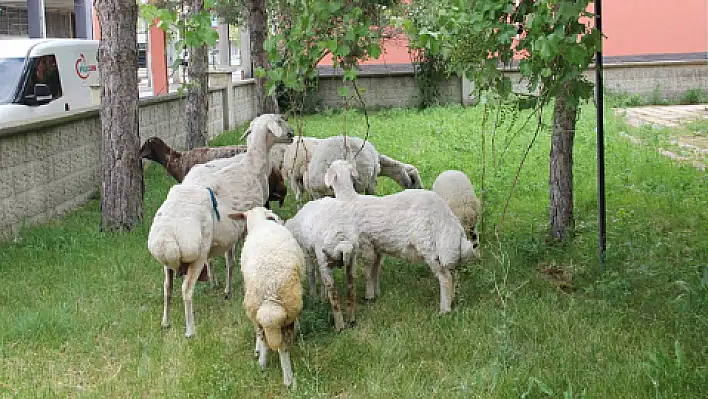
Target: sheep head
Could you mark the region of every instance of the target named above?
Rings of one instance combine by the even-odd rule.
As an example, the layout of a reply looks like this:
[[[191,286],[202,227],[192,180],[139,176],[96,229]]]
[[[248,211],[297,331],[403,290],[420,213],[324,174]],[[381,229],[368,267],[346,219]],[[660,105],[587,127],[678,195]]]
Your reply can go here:
[[[248,128],[241,137],[242,141],[245,138],[249,146],[254,134],[266,134],[266,148],[270,149],[274,144],[278,143],[289,144],[293,142],[294,132],[293,128],[288,124],[283,115],[277,114],[263,114],[252,120]]]
[[[423,185],[417,169],[415,166],[409,164],[405,164],[404,169],[407,175],[410,180],[410,187],[405,188],[419,189],[423,189],[424,187]]]
[[[285,198],[287,194],[287,187],[284,183],[284,179],[282,173],[276,168],[272,168],[268,178],[269,190],[269,196],[268,201],[278,201],[280,206],[282,207],[284,203]]]
[[[174,152],[163,140],[158,137],[151,137],[143,144],[140,150],[140,157],[148,159],[156,162],[163,163],[165,159],[165,155]]]
[[[358,179],[358,173],[349,161],[341,160],[335,160],[330,166],[324,176],[324,182],[326,186],[335,189],[335,186],[339,184],[347,187],[351,187],[353,191],[354,184]]]
[[[282,225],[283,221],[279,218],[277,214],[263,207],[259,206],[251,209],[245,212],[240,212],[232,213],[228,215],[229,218],[235,220],[245,220],[247,225],[247,231],[253,229],[256,225],[265,221],[273,221],[277,223]]]

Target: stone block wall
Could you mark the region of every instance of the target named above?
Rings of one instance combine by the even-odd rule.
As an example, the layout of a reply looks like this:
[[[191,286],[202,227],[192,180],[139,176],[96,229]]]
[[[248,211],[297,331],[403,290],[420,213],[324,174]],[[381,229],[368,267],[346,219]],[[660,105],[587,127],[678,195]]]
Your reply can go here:
[[[72,210],[86,202],[98,192],[99,171],[100,123],[96,111],[91,111],[84,117],[65,121],[49,126],[41,122],[30,125],[21,134],[5,135],[0,136],[0,238],[6,238],[17,234],[22,224],[37,224]]]
[[[660,98],[673,100],[680,98],[682,94],[691,89],[701,89],[708,92],[708,61],[679,62],[652,62],[631,64],[611,65],[605,65],[603,79],[606,89],[611,92],[637,94],[647,98],[653,96],[655,92]],[[594,81],[595,73],[593,69],[590,74],[591,80]]]
[[[36,225],[75,209],[99,194],[100,168],[101,125],[97,105],[87,110],[74,112],[50,119],[0,128],[0,239],[7,239],[17,235],[23,225]],[[174,93],[162,96],[141,99],[139,111],[140,134],[142,142],[153,136],[158,136],[177,149],[183,149],[186,142],[184,127],[184,99]],[[214,137],[223,131],[223,108],[224,88],[217,88],[210,91],[209,126],[209,136]],[[239,123],[253,119],[252,82],[237,87],[241,108],[237,114],[242,118]]]
[[[210,91],[208,107],[207,132],[207,140],[211,140],[225,130],[224,121],[223,94],[223,90],[213,90]]]
[[[357,85],[362,93],[362,97],[368,109],[373,109],[399,107],[414,107],[418,105],[419,97],[418,83],[410,72],[385,75],[362,76],[357,78]],[[315,102],[325,108],[339,108],[344,106],[344,100],[337,91],[345,84],[339,76],[327,76],[321,78],[316,96]],[[462,84],[459,78],[454,77],[443,82],[441,90],[444,103],[460,103],[462,98]],[[354,95],[354,89],[351,82],[346,82],[350,95]],[[349,102],[350,107],[360,107],[359,101],[355,99]]]
[[[233,91],[233,103],[232,108],[235,119],[235,125],[239,125],[249,121],[256,117],[255,92],[255,84],[252,79],[244,81],[234,82],[232,89]]]

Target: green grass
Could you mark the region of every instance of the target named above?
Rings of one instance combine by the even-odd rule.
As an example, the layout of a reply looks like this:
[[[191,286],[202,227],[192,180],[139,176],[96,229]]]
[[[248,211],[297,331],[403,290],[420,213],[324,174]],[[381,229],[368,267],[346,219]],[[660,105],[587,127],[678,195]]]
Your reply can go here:
[[[708,137],[708,119],[700,119],[698,120],[694,120],[690,121],[683,126],[697,136]]]
[[[708,396],[708,180],[705,174],[662,157],[652,147],[636,147],[617,134],[629,128],[617,119],[606,122],[608,245],[604,274],[598,272],[594,109],[587,105],[581,112],[575,146],[575,238],[563,244],[547,242],[549,130],[542,131],[523,168],[498,240],[493,236],[521,156],[534,131],[530,126],[517,133],[504,124],[497,131],[493,146],[488,129],[483,261],[461,266],[453,313],[438,317],[438,283],[426,266],[387,258],[382,271],[382,296],[370,304],[359,300],[356,326],[338,335],[332,331],[328,305],[307,298],[300,320],[299,339],[291,354],[297,381],[292,391],[283,390],[277,357],[272,352],[267,370],[262,374],[253,355],[253,331],[241,306],[241,276],[236,272],[234,298],[223,300],[224,257],[213,260],[222,285],[217,288],[200,282],[195,293],[196,337],[184,339],[184,318],[178,284],[173,299],[173,328],[161,330],[162,268],[148,253],[145,239],[154,213],[174,181],[153,164],[146,168],[145,222],[130,234],[100,234],[98,201],[59,220],[40,227],[25,229],[15,242],[0,244],[0,397],[319,397],[386,398],[555,397],[640,398],[655,397],[700,398]],[[466,171],[480,193],[482,168],[481,135],[482,106],[382,111],[371,115],[371,140],[381,152],[417,165],[428,188],[440,171],[453,168]],[[306,117],[305,134],[320,136],[337,134],[342,128],[343,114],[334,112]],[[572,290],[563,290],[536,269],[552,265],[572,275]],[[365,130],[361,113],[347,114],[347,133],[362,136]],[[381,178],[380,194],[400,190],[391,180]],[[290,197],[284,209],[276,210],[284,217],[291,216],[295,208]],[[241,131],[220,136],[219,144],[233,143]],[[363,283],[358,279],[358,294],[363,299]],[[517,116],[518,128],[526,115]],[[341,284],[341,271],[334,272]]]

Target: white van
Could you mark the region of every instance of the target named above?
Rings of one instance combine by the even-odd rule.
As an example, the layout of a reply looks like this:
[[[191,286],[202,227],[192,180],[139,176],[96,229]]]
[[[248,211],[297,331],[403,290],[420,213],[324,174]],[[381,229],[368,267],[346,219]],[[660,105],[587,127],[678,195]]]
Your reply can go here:
[[[98,65],[98,41],[79,39],[14,39],[0,41],[0,126],[7,124],[14,124],[18,121],[50,117],[77,110],[93,105],[91,86],[99,84]]]

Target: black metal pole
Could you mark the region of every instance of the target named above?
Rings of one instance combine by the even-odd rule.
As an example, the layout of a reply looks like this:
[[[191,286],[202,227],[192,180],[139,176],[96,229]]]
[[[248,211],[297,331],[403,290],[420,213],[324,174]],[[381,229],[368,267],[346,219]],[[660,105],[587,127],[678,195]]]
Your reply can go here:
[[[600,40],[600,48],[596,55],[596,99],[597,131],[597,148],[598,192],[598,218],[599,240],[599,263],[600,273],[604,268],[606,244],[606,215],[605,192],[605,167],[604,144],[604,118],[603,113],[604,109],[603,100],[603,72],[602,49],[602,37]],[[601,0],[595,0],[595,17],[596,29],[602,33],[601,13]]]

